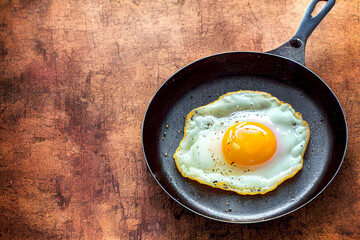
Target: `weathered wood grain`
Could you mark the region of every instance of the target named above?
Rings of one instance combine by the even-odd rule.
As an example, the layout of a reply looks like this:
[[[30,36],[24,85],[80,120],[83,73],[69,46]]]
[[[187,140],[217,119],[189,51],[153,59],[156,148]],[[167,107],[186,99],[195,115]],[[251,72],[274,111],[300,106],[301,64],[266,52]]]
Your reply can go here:
[[[356,0],[338,1],[331,12],[318,27],[308,41],[306,56],[307,66],[323,78],[336,94],[345,111],[349,128],[349,144],[344,164],[334,181],[317,199],[304,208],[288,216],[266,223],[246,225],[235,225],[220,223],[197,216],[182,208],[168,197],[155,182],[146,167],[141,148],[141,124],[149,101],[161,84],[179,68],[199,58],[216,53],[235,50],[266,51],[275,48],[290,38],[295,31],[309,1],[296,0],[220,1],[171,0],[167,1],[134,0],[116,1],[85,0],[79,1],[1,0],[0,5],[0,238],[7,239],[251,239],[360,239],[360,153],[359,105],[360,93],[359,83],[360,63],[360,2]]]

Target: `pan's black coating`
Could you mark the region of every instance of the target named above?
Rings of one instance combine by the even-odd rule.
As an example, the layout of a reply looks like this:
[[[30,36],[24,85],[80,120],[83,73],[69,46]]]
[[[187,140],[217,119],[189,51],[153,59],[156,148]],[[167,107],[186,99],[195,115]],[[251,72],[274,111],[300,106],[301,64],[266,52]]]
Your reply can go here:
[[[329,0],[319,14],[314,17],[310,16],[319,0],[312,0],[308,7],[298,30],[292,39],[280,47],[268,53],[244,52],[232,52],[215,55],[202,59],[183,68],[166,81],[157,92],[151,102],[145,115],[142,132],[142,139],[144,155],[149,169],[160,186],[177,202],[192,211],[203,216],[220,221],[239,223],[248,223],[265,221],[279,217],[292,212],[308,203],[324,190],[334,177],[341,166],[345,155],[347,144],[347,127],[345,117],[340,104],[331,90],[317,75],[305,67],[305,45],[310,34],[335,4],[335,0]],[[184,117],[193,109],[214,101],[227,92],[245,90],[264,91],[291,105],[298,112],[302,113],[304,119],[310,125],[310,140],[304,158],[303,169],[293,177],[287,180],[279,186],[275,190],[264,195],[244,196],[236,193],[213,188],[182,177],[176,168],[173,156],[182,138],[185,121]]]
[[[162,188],[174,199],[187,208],[201,215],[222,221],[243,223],[265,221],[278,217],[291,212],[304,205],[318,195],[330,182],[340,167],[344,156],[347,142],[347,129],[344,115],[341,107],[335,96],[325,83],[315,74],[305,67],[295,62],[285,58],[265,53],[243,52],[233,52],[211,56],[195,62],[184,68],[170,78],[158,91],[152,100],[145,117],[143,127],[143,148],[147,161],[148,167]],[[244,196],[231,192],[216,189],[182,177],[176,167],[172,157],[183,136],[184,118],[192,109],[211,102],[227,92],[242,90],[264,91],[293,106],[296,111],[302,113],[303,117],[309,124],[311,135],[307,150],[304,157],[304,168],[292,178],[287,180],[276,189],[264,195],[250,196]]]

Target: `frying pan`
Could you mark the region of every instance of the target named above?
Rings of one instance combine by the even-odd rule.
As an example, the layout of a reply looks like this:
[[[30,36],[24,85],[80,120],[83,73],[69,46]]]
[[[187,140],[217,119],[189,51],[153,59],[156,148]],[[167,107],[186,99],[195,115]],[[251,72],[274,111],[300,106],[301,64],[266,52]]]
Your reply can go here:
[[[143,150],[148,168],[157,182],[167,194],[182,206],[202,216],[219,221],[237,223],[250,223],[266,221],[286,215],[304,206],[320,194],[330,183],[340,168],[346,151],[347,143],[347,127],[345,117],[340,104],[334,94],[322,79],[309,69],[305,67],[305,45],[308,38],[315,28],[335,4],[335,0],[328,0],[322,10],[314,17],[310,16],[319,0],[312,0],[308,6],[298,30],[290,40],[275,50],[266,53],[254,52],[228,52],[207,57],[190,64],[178,71],[165,82],[156,93],[150,103],[144,118],[142,129],[142,138]],[[244,196],[236,193],[213,188],[181,176],[176,167],[172,157],[182,138],[185,121],[184,117],[194,108],[210,103],[225,93],[240,90],[264,91],[293,106],[296,111],[302,113],[304,119],[310,126],[311,135],[307,150],[304,156],[304,162],[303,169],[292,178],[287,180],[274,190],[264,195]]]

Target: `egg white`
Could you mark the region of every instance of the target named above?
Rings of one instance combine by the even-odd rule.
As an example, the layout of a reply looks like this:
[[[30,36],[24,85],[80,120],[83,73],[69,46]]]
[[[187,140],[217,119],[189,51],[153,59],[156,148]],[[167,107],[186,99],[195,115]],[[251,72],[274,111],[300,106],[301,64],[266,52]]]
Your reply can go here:
[[[254,91],[239,91],[229,93],[222,96],[217,100],[207,105],[195,109],[187,115],[184,133],[184,137],[174,155],[175,162],[178,169],[183,176],[213,187],[236,192],[243,195],[264,194],[274,189],[282,182],[296,174],[303,167],[303,158],[310,136],[309,126],[302,118],[301,114],[295,112],[293,108],[267,93]],[[222,153],[222,138],[228,128],[243,121],[259,122],[268,127],[275,135],[277,142],[277,150],[271,160],[261,166],[251,167],[239,167],[226,161]]]

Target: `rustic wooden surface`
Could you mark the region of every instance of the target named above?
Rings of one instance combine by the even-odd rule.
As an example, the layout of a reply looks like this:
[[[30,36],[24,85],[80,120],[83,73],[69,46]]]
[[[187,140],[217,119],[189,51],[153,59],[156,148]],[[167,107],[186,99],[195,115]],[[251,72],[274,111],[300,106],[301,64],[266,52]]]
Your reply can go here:
[[[360,95],[359,81],[360,67],[360,0],[340,0],[308,40],[306,56],[307,66],[318,74],[335,92],[346,114],[349,130],[349,142],[345,161],[338,175],[324,193],[304,208],[283,218],[259,224],[243,225],[224,224],[203,218],[183,209],[162,191],[147,170],[141,147],[141,125],[147,107],[153,95],[163,82],[181,67],[197,59],[215,53],[238,50],[262,51],[271,50],[288,40],[296,30],[309,0],[206,1],[184,0],[155,1],[147,0],[104,1],[88,0],[79,1],[1,0],[0,7],[0,239],[249,239],[360,239],[360,153],[359,103]]]

